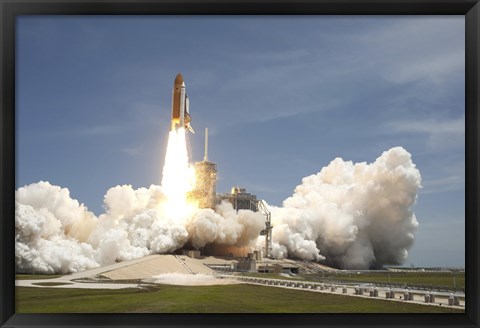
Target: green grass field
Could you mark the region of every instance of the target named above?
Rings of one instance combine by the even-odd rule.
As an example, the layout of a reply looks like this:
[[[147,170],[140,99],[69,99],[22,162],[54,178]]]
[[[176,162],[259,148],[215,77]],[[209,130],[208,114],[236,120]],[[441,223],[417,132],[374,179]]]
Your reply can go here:
[[[454,312],[461,313],[465,311],[445,308],[407,303],[378,300],[293,290],[271,287],[240,284],[236,285],[208,286],[183,286],[161,285],[144,290],[134,289],[113,290],[83,289],[65,289],[16,287],[16,313],[22,313],[173,313],[177,312],[196,313],[439,313]]]
[[[242,273],[242,275],[255,277],[290,280],[299,280],[301,279],[309,281],[333,281],[337,280],[346,281],[366,283],[388,283],[405,284],[409,286],[429,286],[453,288],[461,289],[465,287],[465,273],[460,273],[438,272],[439,273],[419,272],[393,272],[389,273],[381,272],[376,273],[374,272],[365,273],[361,272],[358,274],[354,273],[334,272],[336,273],[314,274],[301,274],[291,277],[287,277],[274,273]]]
[[[61,277],[63,275],[55,275],[33,274],[16,274],[15,277],[16,280],[25,280],[44,279],[49,279]]]
[[[456,288],[465,288],[465,273],[458,273],[440,272],[436,273],[426,272],[392,272],[390,273],[380,272],[378,273],[363,273],[357,274],[353,273],[349,274],[345,273],[331,274],[327,275],[326,279],[336,279],[348,281],[368,282],[393,283],[397,283],[411,285],[424,285],[454,288],[454,282]],[[308,278],[309,274],[303,277]]]

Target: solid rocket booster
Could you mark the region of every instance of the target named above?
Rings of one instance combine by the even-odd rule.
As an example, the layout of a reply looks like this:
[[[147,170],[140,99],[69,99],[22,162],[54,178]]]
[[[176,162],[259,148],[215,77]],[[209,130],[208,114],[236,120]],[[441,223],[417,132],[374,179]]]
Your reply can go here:
[[[194,129],[190,126],[191,118],[189,111],[189,99],[186,93],[186,89],[184,79],[183,81],[183,77],[179,72],[175,79],[172,97],[172,130],[178,127],[183,127],[194,133]]]

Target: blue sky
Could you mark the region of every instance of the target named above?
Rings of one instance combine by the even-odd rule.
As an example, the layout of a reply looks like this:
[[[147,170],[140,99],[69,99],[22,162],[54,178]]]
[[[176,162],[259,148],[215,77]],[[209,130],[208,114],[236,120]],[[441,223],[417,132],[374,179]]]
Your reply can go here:
[[[303,177],[316,173],[337,157],[356,162],[372,162],[384,151],[396,146],[407,148],[422,175],[423,183],[414,210],[420,225],[406,265],[445,266],[464,266],[464,184],[464,89],[464,16],[354,16],[251,17],[99,16],[23,16],[17,20],[16,187],[44,180],[69,189],[72,196],[98,215],[102,212],[103,194],[117,184],[130,184],[137,188],[160,183],[170,121],[171,93],[175,76],[180,71],[186,80],[193,125],[197,133],[189,138],[193,162],[203,159],[204,128],[209,127],[209,158],[217,163],[219,172],[217,191],[228,192],[231,186],[240,185],[271,204],[279,205],[290,196]]]

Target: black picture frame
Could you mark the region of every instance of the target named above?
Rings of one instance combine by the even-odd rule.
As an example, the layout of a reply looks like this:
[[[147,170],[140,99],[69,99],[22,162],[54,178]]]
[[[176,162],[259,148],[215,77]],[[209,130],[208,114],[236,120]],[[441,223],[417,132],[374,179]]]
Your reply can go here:
[[[64,326],[87,327],[151,327],[155,326],[168,327],[196,326],[200,327],[223,326],[242,326],[261,327],[265,326],[344,327],[378,326],[447,327],[479,327],[479,248],[479,200],[478,196],[479,174],[479,119],[480,97],[479,93],[480,31],[480,5],[477,0],[304,0],[243,0],[88,0],[0,0],[1,44],[1,98],[0,199],[0,282],[0,323],[1,327],[59,327]],[[466,51],[466,106],[465,110],[466,146],[465,170],[466,174],[466,258],[466,310],[464,314],[292,314],[285,315],[263,314],[95,314],[15,314],[14,218],[15,214],[14,200],[15,182],[15,20],[21,15],[101,15],[105,14],[124,15],[260,15],[433,15],[465,15]]]

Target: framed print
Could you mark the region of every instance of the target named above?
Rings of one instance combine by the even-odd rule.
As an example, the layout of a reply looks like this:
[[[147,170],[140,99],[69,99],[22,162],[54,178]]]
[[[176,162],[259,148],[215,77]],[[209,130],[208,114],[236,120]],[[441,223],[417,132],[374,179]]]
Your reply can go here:
[[[83,1],[27,2],[22,0],[1,2],[2,40],[1,244],[2,326],[132,326],[291,325],[351,327],[360,325],[449,326],[478,327],[478,219],[479,1],[368,2],[218,1]]]

